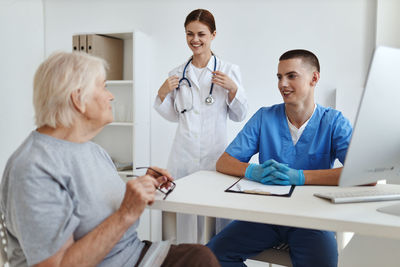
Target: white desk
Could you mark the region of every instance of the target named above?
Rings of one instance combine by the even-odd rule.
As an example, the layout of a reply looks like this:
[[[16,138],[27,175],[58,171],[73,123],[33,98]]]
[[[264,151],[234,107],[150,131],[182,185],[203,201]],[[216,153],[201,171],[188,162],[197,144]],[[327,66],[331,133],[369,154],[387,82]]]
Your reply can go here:
[[[166,200],[162,200],[161,194],[156,196],[156,202],[149,208],[172,212],[176,212],[242,220],[290,226],[344,232],[353,232],[365,235],[400,239],[400,217],[384,214],[376,211],[377,208],[393,204],[400,201],[392,201],[344,204],[332,204],[326,200],[314,197],[312,193],[339,190],[347,190],[351,188],[342,188],[330,186],[299,186],[295,188],[291,198],[281,197],[245,194],[223,192],[238,179],[238,178],[211,171],[200,171],[176,181],[177,186]],[[352,187],[351,190],[365,190],[365,187]],[[399,187],[400,185],[376,185],[378,186]]]

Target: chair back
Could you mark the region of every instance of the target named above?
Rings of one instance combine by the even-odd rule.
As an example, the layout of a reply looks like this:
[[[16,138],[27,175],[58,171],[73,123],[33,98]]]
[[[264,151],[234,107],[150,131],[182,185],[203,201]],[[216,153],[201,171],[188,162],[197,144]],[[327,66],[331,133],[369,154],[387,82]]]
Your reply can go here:
[[[7,241],[6,228],[5,219],[4,215],[0,213],[0,266],[2,267],[9,266],[8,260],[7,257]]]

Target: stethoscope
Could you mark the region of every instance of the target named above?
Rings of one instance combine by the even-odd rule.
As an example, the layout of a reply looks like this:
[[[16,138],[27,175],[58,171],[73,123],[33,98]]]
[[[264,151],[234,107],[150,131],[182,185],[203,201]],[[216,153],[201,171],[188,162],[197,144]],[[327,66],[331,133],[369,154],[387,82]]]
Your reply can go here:
[[[193,57],[192,56],[186,64],[183,71],[182,77],[179,81],[178,87],[176,88],[177,92],[180,88],[182,82],[185,81],[186,81],[190,89],[192,101],[190,108],[185,108],[179,111],[176,105],[175,101],[174,100],[174,105],[177,112],[182,114],[193,109],[193,96],[192,87],[190,82],[188,78],[185,77],[186,71],[187,68],[192,61],[193,59]],[[210,105],[214,103],[215,101],[212,95],[214,83],[211,83],[209,94],[205,99],[205,103],[208,105]],[[214,61],[214,66],[213,70],[215,73],[217,64],[216,60],[216,57],[213,53]]]

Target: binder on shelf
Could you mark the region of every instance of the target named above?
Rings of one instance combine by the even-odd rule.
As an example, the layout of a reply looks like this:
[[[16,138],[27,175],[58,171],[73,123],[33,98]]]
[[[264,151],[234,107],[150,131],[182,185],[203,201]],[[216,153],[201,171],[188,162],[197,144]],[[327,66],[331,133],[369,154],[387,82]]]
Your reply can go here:
[[[87,52],[87,40],[86,35],[79,35],[79,44],[80,48],[79,51],[86,52]]]
[[[108,63],[109,67],[107,74],[107,80],[123,80],[123,41],[124,40],[108,36],[93,34],[89,34],[91,35],[87,35],[87,52],[92,55],[97,56],[104,59]]]
[[[87,35],[73,35],[73,51],[79,51],[86,52],[90,54],[104,59],[108,63],[109,67],[106,79],[109,80],[123,80],[123,52],[124,40],[116,38],[111,36],[94,34],[89,34]]]
[[[79,35],[74,35],[73,38],[73,46],[72,48],[73,52],[78,51],[80,50]]]

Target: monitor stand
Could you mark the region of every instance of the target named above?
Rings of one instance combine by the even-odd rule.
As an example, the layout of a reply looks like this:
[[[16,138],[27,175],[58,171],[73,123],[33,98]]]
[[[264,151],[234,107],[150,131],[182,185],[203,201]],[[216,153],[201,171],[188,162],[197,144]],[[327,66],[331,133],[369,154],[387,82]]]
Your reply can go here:
[[[391,215],[400,216],[400,203],[398,203],[393,205],[382,207],[377,209],[377,211],[384,213],[391,214]]]

